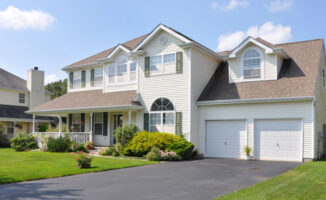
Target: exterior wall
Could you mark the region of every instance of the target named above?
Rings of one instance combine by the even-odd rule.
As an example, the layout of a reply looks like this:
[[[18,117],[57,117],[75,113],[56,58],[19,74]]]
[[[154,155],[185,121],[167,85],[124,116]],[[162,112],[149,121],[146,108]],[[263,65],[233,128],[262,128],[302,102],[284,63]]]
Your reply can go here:
[[[130,83],[123,83],[115,85],[108,85],[108,67],[116,62],[119,57],[119,56],[124,55],[128,57],[128,54],[121,50],[113,57],[113,58],[112,62],[105,64],[104,65],[104,92],[109,92],[124,91],[133,90],[137,90],[137,79],[136,77],[136,82]],[[137,60],[130,57],[129,58],[128,62],[133,62],[137,63]],[[136,71],[138,71],[137,69]]]
[[[14,133],[30,133],[30,131],[32,124],[31,122],[17,122],[15,123],[21,127],[22,128],[16,127],[14,127]],[[7,134],[7,121],[0,121],[0,126],[3,132],[3,134]]]
[[[253,147],[254,141],[254,119],[284,119],[288,118],[297,119],[303,119],[303,142],[304,140],[303,149],[303,154],[304,158],[310,159],[314,157],[313,151],[314,147],[313,115],[312,102],[310,101],[305,101],[303,102],[294,102],[272,103],[239,104],[225,105],[199,106],[199,144],[198,148],[201,153],[205,154],[205,146],[206,124],[206,120],[223,120],[242,119],[247,120],[248,145]]]
[[[318,76],[316,84],[316,88],[315,95],[316,93],[315,108],[315,116],[314,114],[315,122],[315,157],[321,156],[321,155],[326,152],[323,151],[324,147],[324,141],[323,141],[325,136],[324,133],[323,125],[326,124],[326,87],[323,87],[322,76],[322,70],[324,69],[326,74],[325,51],[322,49],[320,60],[320,63]]]
[[[33,108],[44,103],[44,72],[42,71],[32,69],[28,71],[27,86],[27,87],[30,92],[29,107],[32,108]]]
[[[176,112],[182,112],[182,123],[183,125],[182,130],[185,135],[189,135],[190,131],[190,100],[190,86],[189,82],[190,76],[190,65],[189,50],[185,50],[179,47],[182,42],[173,36],[165,32],[161,32],[154,37],[150,43],[144,48],[146,55],[138,57],[138,68],[139,72],[138,81],[138,91],[142,97],[145,109],[144,111],[147,112],[149,111],[152,104],[157,98],[164,97],[169,99],[173,103]],[[149,77],[144,77],[144,57],[154,55],[165,53],[173,53],[179,52],[183,52],[183,73],[177,74],[152,75]],[[159,39],[161,35],[163,35],[168,38],[168,42],[164,45],[161,45]]]
[[[86,70],[86,83],[85,87],[75,88],[70,88],[70,83],[69,72],[71,72],[72,71],[67,72],[67,92],[71,92],[82,91],[92,90],[103,89],[103,84],[99,85],[91,86],[91,69],[94,68],[98,68],[102,67],[102,65],[98,65],[90,68],[82,69],[73,70],[73,72],[77,72],[82,73],[80,72]],[[104,76],[104,73],[103,74]]]
[[[237,57],[229,60],[229,82],[231,83],[242,82],[243,80],[242,69],[243,69],[242,65],[242,61],[243,53],[249,48],[255,47],[256,48],[263,54],[263,60],[264,58],[263,65],[264,71],[263,76],[263,80],[276,80],[277,78],[277,63],[276,55],[272,54],[265,54],[263,49],[252,44],[250,45],[249,45],[238,53]]]
[[[197,100],[202,92],[214,73],[217,68],[219,64],[217,61],[195,50],[191,50],[191,78],[190,80],[191,90],[190,107],[191,111],[190,118],[191,116],[190,126],[191,134],[190,141],[194,143],[197,147],[199,141],[198,116],[198,107],[196,104]]]
[[[0,90],[0,104],[8,105],[19,106],[29,106],[29,93],[24,91],[7,90],[1,89]],[[25,93],[25,104],[19,103],[19,93]]]

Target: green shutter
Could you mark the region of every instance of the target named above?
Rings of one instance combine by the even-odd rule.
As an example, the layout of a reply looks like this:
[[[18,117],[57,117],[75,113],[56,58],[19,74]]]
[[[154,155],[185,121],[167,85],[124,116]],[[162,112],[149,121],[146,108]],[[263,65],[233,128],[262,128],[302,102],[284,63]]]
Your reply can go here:
[[[70,85],[70,89],[74,88],[73,87],[73,72],[70,72],[70,80],[69,78]]]
[[[68,128],[71,133],[72,131],[72,114],[69,114],[69,127]]]
[[[176,135],[181,135],[182,133],[182,112],[176,112]]]
[[[177,52],[176,55],[176,72],[178,73],[182,73],[183,71],[183,53],[181,52]]]
[[[103,124],[104,128],[103,126],[103,136],[107,136],[108,134],[108,128],[107,130],[108,122],[108,114],[109,113],[105,112],[103,114],[103,122],[104,120]]]
[[[84,132],[85,130],[85,113],[81,113],[81,126],[80,124],[81,130],[79,131]]]
[[[150,57],[145,57],[145,69],[144,74],[145,72],[145,77],[149,77],[150,75]]]
[[[86,85],[86,72],[84,69],[82,72],[82,87],[85,87]]]
[[[144,113],[144,129],[145,131],[149,131],[149,113]]]
[[[92,88],[94,85],[95,71],[94,69],[91,69],[91,84]]]

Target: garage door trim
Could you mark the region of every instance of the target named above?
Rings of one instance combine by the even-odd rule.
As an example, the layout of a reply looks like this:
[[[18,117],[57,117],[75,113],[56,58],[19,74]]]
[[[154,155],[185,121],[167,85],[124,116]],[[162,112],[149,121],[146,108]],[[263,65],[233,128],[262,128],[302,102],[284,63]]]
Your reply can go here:
[[[206,157],[207,153],[207,123],[213,121],[222,121],[220,122],[227,121],[241,121],[245,122],[245,135],[246,139],[245,137],[246,145],[250,144],[249,143],[248,130],[248,119],[238,118],[234,118],[236,119],[206,119],[205,122],[205,148],[204,157]],[[209,158],[208,156],[207,158]]]
[[[254,118],[253,121],[253,144],[252,142],[253,148],[254,158],[257,159],[256,154],[255,147],[255,143],[256,135],[258,134],[256,130],[256,122],[262,120],[298,120],[300,121],[301,133],[300,139],[301,147],[301,158],[303,161],[304,153],[304,119],[302,118],[289,118],[285,117],[283,118]]]

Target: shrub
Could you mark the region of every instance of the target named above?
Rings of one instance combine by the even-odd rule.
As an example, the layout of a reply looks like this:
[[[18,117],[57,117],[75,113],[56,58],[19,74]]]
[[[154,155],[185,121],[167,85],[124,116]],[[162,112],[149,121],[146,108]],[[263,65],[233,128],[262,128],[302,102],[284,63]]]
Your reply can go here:
[[[94,149],[94,145],[92,141],[91,143],[90,141],[86,143],[86,149],[89,150],[93,150]]]
[[[11,147],[15,149],[17,151],[24,151],[38,148],[37,140],[36,139],[32,134],[20,133],[15,136],[15,137],[10,140],[11,142]]]
[[[130,155],[141,156],[146,155],[152,148],[153,147],[157,147],[160,149],[165,150],[169,144],[177,142],[182,140],[180,137],[173,134],[167,133],[154,132],[150,133],[145,131],[146,132],[140,132],[136,133],[132,140],[127,145],[124,150],[124,154]]]
[[[163,160],[168,161],[178,161],[182,159],[181,156],[177,155],[177,153],[172,151],[165,151],[158,149],[160,148],[154,147],[153,147],[150,152],[146,155],[146,158],[150,161],[159,161]]]
[[[139,128],[137,126],[133,125],[127,125],[129,126],[119,127],[115,130],[115,132],[114,136],[117,142],[117,143],[121,144],[122,149],[124,148],[127,143],[131,141],[135,134],[135,133],[139,132]]]
[[[1,132],[0,133],[0,147],[10,147],[10,143],[6,135]]]
[[[108,147],[105,149],[100,151],[99,154],[105,156],[112,156],[116,157],[120,155],[120,154],[115,147],[111,146],[113,147]]]
[[[167,150],[170,151],[176,152],[183,160],[191,160],[193,157],[194,144],[185,140],[186,139],[183,139],[179,141],[168,145]]]
[[[40,126],[39,127],[39,132],[46,132],[47,130],[47,126],[46,125],[42,125]]]
[[[74,155],[75,159],[77,162],[77,166],[80,168],[89,168],[91,167],[91,163],[92,157],[85,153],[81,152],[75,152]]]
[[[66,152],[70,149],[71,145],[71,141],[68,135],[63,136],[65,137],[59,136],[61,137],[54,139],[56,138],[50,137],[49,136],[48,141],[47,145],[48,151],[53,152]]]
[[[88,150],[86,146],[82,143],[80,143],[72,142],[70,147],[69,151],[76,152],[88,152]]]

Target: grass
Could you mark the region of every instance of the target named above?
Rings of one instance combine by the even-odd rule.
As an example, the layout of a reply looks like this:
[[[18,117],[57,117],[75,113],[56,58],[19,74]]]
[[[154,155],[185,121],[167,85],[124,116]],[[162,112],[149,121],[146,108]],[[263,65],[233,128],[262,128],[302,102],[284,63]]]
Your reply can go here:
[[[314,162],[306,163],[285,173],[273,178],[266,181],[224,196],[217,198],[219,200],[246,200],[250,199],[261,200],[295,200],[312,199],[317,200],[326,199],[326,161],[320,161]]]
[[[0,184],[17,182],[49,178],[65,176],[84,173],[95,172],[116,169],[139,166],[153,164],[158,162],[153,162],[141,160],[133,159],[119,159],[111,158],[93,157],[92,163],[92,167],[89,169],[80,169],[76,167],[76,162],[73,157],[70,153],[60,153],[38,152],[16,152],[12,149],[8,148],[0,148]]]

